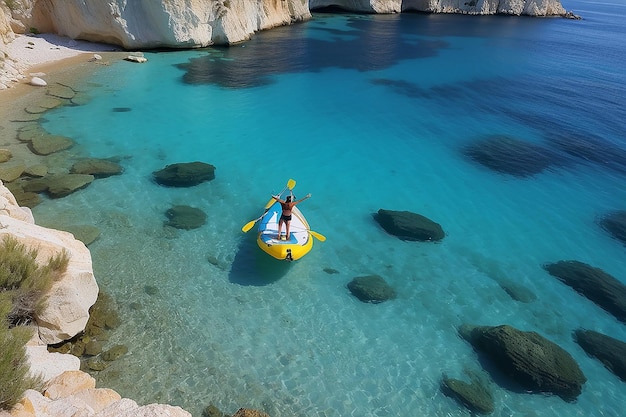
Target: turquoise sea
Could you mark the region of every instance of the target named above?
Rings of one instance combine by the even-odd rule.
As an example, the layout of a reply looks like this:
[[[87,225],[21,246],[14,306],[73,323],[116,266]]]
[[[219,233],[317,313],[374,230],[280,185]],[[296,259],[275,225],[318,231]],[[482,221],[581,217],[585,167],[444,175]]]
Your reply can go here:
[[[108,343],[126,343],[130,352],[98,375],[98,383],[142,404],[157,402],[179,405],[198,417],[209,403],[232,415],[240,407],[256,408],[275,416],[468,416],[470,412],[440,391],[442,375],[465,380],[467,370],[485,374],[497,406],[493,416],[620,416],[626,405],[626,385],[573,341],[572,332],[580,327],[595,330],[626,341],[626,325],[548,274],[541,265],[562,260],[580,260],[626,281],[626,248],[598,226],[598,219],[612,210],[626,209],[626,167],[614,149],[626,150],[626,5],[620,0],[597,1],[570,0],[563,5],[584,19],[409,14],[386,16],[316,13],[311,21],[258,33],[248,42],[230,47],[176,52],[145,52],[148,62],[142,65],[122,61],[100,68],[83,88],[92,99],[86,104],[47,112],[43,126],[50,132],[70,137],[77,142],[68,157],[120,158],[124,174],[100,180],[64,199],[46,200],[33,210],[38,225],[61,228],[76,224],[96,225],[102,236],[90,246],[97,282],[115,299],[123,321]],[[588,380],[576,402],[565,402],[560,397],[511,391],[483,372],[477,353],[456,331],[461,324],[511,325],[521,330],[535,331],[564,348],[577,360]],[[281,191],[290,177],[296,180],[295,196],[313,195],[299,206],[314,230],[328,237],[325,242],[316,241],[310,254],[291,264],[272,260],[256,246],[254,232],[242,233],[241,226],[260,215],[271,194]],[[537,172],[527,171],[539,161],[515,159],[524,174],[496,171],[467,157],[467,148],[502,135],[550,150],[550,163]],[[371,215],[380,208],[413,211],[440,223],[447,236],[439,243],[402,241],[382,231]],[[190,188],[161,187],[152,180],[152,172],[172,163],[202,161],[216,166],[216,179]],[[368,305],[355,298],[345,286],[355,277],[377,273],[397,290],[397,299]],[[200,208],[209,215],[206,225],[194,230],[164,229],[165,211],[177,204]],[[563,151],[560,146],[573,138],[593,141],[600,156],[586,159]],[[516,302],[502,287],[512,283],[534,294],[534,301]]]

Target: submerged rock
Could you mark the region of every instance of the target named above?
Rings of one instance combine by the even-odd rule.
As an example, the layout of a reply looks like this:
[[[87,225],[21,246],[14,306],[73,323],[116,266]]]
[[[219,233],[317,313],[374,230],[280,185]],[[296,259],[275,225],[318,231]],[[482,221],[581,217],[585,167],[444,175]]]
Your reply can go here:
[[[12,153],[10,150],[6,149],[0,149],[0,163],[3,163],[9,161],[12,157]]]
[[[598,359],[606,368],[617,376],[626,383],[626,343],[595,331],[579,329],[575,333],[575,340],[585,351],[589,355]]]
[[[589,265],[578,261],[571,260],[567,261],[561,261],[543,266],[551,274],[605,310],[613,315],[619,320],[626,323],[626,285],[601,269]]]
[[[616,239],[620,241],[626,245],[626,210],[621,210],[608,214],[601,219],[599,223],[602,228],[609,233]]]
[[[165,222],[165,225],[180,229],[186,230],[199,228],[206,223],[207,215],[200,209],[184,205],[176,205],[167,210],[166,215],[169,220]]]
[[[399,211],[380,209],[374,216],[375,220],[382,226],[385,231],[403,240],[414,241],[438,241],[444,238],[445,234],[441,226],[437,223],[421,215],[407,211]]]
[[[500,173],[509,174],[518,177],[527,177],[540,173],[552,165],[555,161],[551,151],[539,145],[528,142],[515,138],[503,135],[494,135],[478,141],[468,146],[463,150],[463,154],[478,163],[490,169]]]
[[[61,99],[70,100],[76,95],[76,91],[71,87],[67,85],[57,83],[49,86],[47,94],[52,97],[57,97],[55,98]]]
[[[83,242],[87,246],[94,242],[100,235],[100,230],[96,226],[90,225],[68,225],[70,226],[63,227],[63,229],[73,234],[75,238]]]
[[[103,360],[108,361],[115,361],[128,352],[128,348],[124,345],[118,344],[109,349],[101,354]]]
[[[241,408],[231,417],[270,417],[267,413],[260,411],[252,409],[249,409]]]
[[[592,134],[582,134],[574,132],[563,132],[547,136],[547,141],[564,152],[585,162],[590,162],[621,172],[626,172],[626,150],[599,136]]]
[[[164,168],[158,171],[153,172],[153,177],[156,182],[161,185],[179,187],[187,187],[196,185],[206,181],[214,180],[215,176],[215,166],[202,162],[191,162],[189,163],[179,163],[168,165]]]
[[[485,383],[476,375],[472,373],[468,373],[472,382],[468,383],[457,379],[450,378],[446,376],[443,377],[441,389],[444,394],[456,399],[472,412],[483,414],[490,414],[495,410],[493,397]]]
[[[92,183],[94,179],[94,176],[81,174],[60,174],[51,176],[40,179],[44,181],[47,187],[46,191],[51,198],[61,198],[86,187]]]
[[[375,303],[379,303],[396,298],[396,291],[381,277],[377,275],[370,275],[354,278],[347,286],[348,288],[355,297],[364,302]]]
[[[500,287],[514,300],[524,303],[529,303],[535,301],[537,297],[532,291],[525,287],[510,281],[499,282]]]
[[[23,173],[26,167],[23,163],[19,162],[17,163],[0,164],[0,181],[5,182],[12,182],[19,178]]]
[[[4,184],[10,191],[14,196],[19,206],[27,207],[32,208],[38,205],[42,200],[38,194],[34,192],[28,192],[24,190],[21,184],[13,183]]]
[[[58,135],[51,135],[49,134],[44,136],[35,136],[31,141],[29,146],[32,152],[38,155],[44,156],[71,148],[75,143],[69,138]]]
[[[498,369],[524,389],[533,392],[551,393],[559,396],[567,401],[574,401],[580,394],[586,379],[579,366],[569,353],[557,345],[535,332],[525,332],[506,325],[499,326],[464,326],[459,333],[476,349],[486,354]]]
[[[70,172],[77,174],[87,174],[92,175],[96,178],[103,178],[123,173],[123,168],[118,164],[109,160],[103,159],[89,158],[78,161],[72,165]]]

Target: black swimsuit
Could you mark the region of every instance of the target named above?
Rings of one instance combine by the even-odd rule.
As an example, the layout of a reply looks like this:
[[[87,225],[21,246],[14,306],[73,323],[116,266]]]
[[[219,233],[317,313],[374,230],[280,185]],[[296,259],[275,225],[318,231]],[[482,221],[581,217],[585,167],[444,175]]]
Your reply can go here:
[[[292,217],[292,215],[283,215],[285,214],[281,215],[281,219],[285,221],[291,221]]]

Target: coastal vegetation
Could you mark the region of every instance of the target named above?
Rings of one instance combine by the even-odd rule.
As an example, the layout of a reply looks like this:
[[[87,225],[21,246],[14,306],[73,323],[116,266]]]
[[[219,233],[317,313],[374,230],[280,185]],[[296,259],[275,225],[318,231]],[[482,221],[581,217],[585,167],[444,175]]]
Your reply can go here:
[[[54,283],[66,271],[69,261],[69,254],[64,250],[53,256],[45,264],[39,264],[37,260],[38,251],[27,247],[12,236],[5,235],[0,244],[0,353],[0,409],[9,410],[18,402],[25,390],[38,388],[42,382],[40,378],[29,374],[29,366],[26,356],[25,345],[32,336],[33,329],[30,325],[45,306],[46,295]]]

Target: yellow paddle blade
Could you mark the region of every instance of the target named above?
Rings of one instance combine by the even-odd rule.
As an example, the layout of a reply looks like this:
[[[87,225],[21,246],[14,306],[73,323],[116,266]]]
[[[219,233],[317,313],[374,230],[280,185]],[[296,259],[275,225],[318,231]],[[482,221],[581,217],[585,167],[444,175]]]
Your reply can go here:
[[[242,231],[245,233],[249,231],[254,225],[258,220],[258,219],[254,220],[253,220],[247,223],[242,227]]]
[[[316,238],[322,242],[324,242],[326,239],[327,238],[323,235],[319,233],[309,230],[309,232],[312,236]]]
[[[268,202],[265,206],[265,210],[269,209],[276,201],[276,200],[272,198]]]
[[[287,184],[287,188],[292,191],[296,184],[296,181],[292,179],[289,179],[288,183]]]

